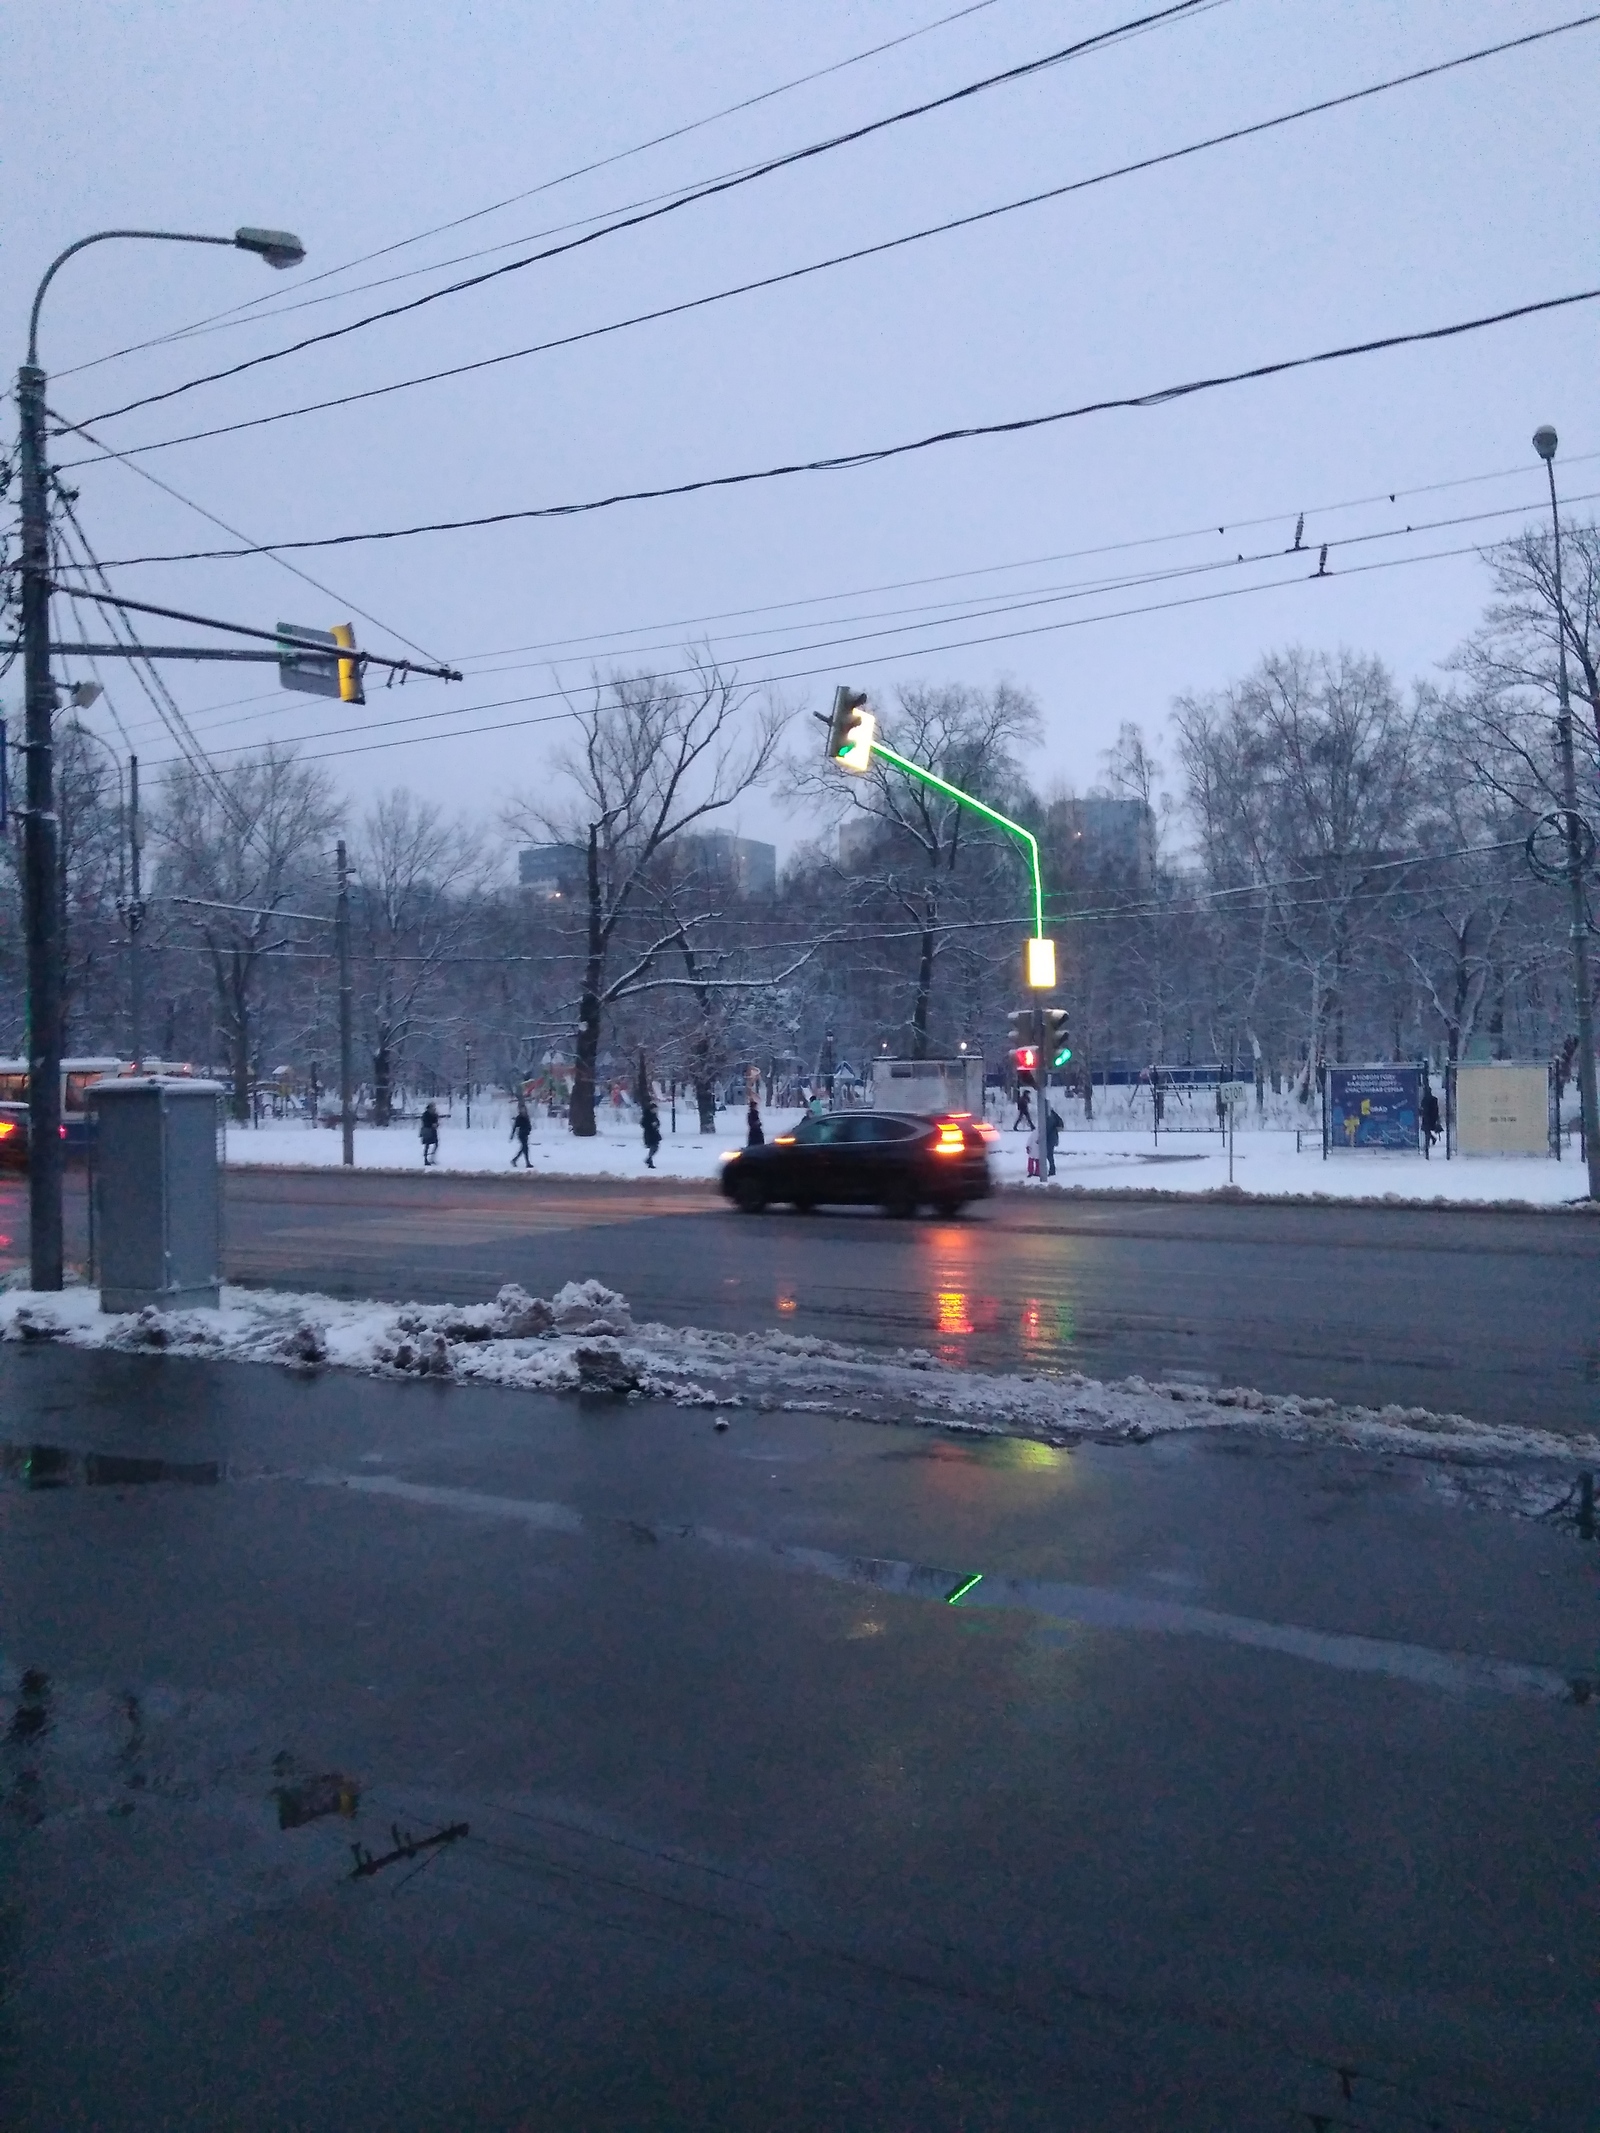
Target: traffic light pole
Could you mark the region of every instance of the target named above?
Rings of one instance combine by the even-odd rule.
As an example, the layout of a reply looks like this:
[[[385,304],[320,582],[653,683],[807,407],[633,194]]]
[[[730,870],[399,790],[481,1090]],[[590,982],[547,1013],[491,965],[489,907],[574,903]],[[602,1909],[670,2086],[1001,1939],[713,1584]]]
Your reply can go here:
[[[1031,831],[929,770],[906,759],[878,740],[873,740],[872,754],[889,762],[904,773],[939,791],[1014,836],[1023,844],[1028,858],[1031,876],[1034,938],[1043,938],[1042,895],[1042,877],[1037,839]]]

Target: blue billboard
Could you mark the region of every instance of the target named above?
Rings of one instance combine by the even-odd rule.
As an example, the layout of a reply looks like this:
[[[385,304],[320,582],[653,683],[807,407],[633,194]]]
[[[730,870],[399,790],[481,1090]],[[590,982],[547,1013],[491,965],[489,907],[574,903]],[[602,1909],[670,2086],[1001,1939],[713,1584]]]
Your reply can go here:
[[[1327,1070],[1327,1145],[1331,1148],[1417,1150],[1420,1144],[1422,1069],[1416,1066],[1330,1066]]]

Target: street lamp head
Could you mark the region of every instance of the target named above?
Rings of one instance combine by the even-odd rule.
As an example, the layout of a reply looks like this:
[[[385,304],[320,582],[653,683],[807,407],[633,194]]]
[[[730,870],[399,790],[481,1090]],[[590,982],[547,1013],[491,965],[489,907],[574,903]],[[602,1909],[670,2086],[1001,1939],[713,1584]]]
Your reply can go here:
[[[305,257],[305,249],[300,239],[291,232],[251,227],[240,227],[232,240],[237,248],[257,254],[269,265],[280,270],[301,264]]]
[[[1532,442],[1541,459],[1548,463],[1554,460],[1558,442],[1557,433],[1554,428],[1548,425],[1543,425],[1534,433]]]

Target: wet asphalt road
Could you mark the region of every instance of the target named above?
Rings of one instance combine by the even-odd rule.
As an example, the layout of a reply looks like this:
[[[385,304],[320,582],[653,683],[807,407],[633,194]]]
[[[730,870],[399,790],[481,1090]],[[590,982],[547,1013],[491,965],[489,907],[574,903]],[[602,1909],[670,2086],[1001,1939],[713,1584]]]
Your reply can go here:
[[[740,1217],[708,1189],[673,1184],[235,1172],[228,1177],[227,1262],[233,1279],[395,1299],[479,1300],[514,1279],[536,1294],[591,1274],[627,1292],[639,1316],[732,1329],[782,1328],[878,1345],[922,1344],[985,1368],[1079,1368],[1098,1376],[1174,1374],[1380,1405],[1395,1402],[1565,1430],[1600,1430],[1600,1222],[1584,1214],[1261,1206],[1001,1195],[959,1222],[893,1222],[868,1211]],[[26,1232],[0,1186],[0,1234]]]
[[[1567,1677],[1594,1673],[1596,1550],[1555,1527],[1457,1507],[1414,1462],[1219,1440],[1060,1451],[797,1416],[742,1414],[720,1435],[704,1413],[16,1346],[0,1349],[5,1438],[54,1448],[1,1486],[0,2081],[16,2133],[202,2128],[398,2133],[465,2128],[616,2129],[1026,2129],[1589,2128],[1600,2061],[1592,2012],[1594,1771],[1600,1703],[1573,1701]],[[397,1842],[465,1825],[464,1836],[381,1864]]]
[[[226,1269],[231,1280],[397,1300],[482,1300],[509,1279],[544,1294],[569,1278],[594,1275],[626,1292],[640,1317],[738,1330],[780,1328],[875,1345],[924,1345],[984,1368],[1078,1368],[1096,1376],[1171,1375],[1384,1405],[1392,1402],[1589,1434],[1600,1428],[1600,1222],[1585,1213],[1257,1206],[1002,1194],[957,1222],[892,1222],[872,1211],[738,1216],[709,1188],[675,1183],[234,1171],[227,1176]],[[26,1261],[26,1183],[0,1176],[0,1270]],[[83,1251],[81,1187],[69,1199],[69,1250]]]

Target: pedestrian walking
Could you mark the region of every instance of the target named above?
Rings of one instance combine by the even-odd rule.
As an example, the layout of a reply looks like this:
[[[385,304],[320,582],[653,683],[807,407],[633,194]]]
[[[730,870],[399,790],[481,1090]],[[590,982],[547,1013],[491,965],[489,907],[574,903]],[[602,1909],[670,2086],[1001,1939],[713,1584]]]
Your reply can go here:
[[[422,1112],[420,1124],[420,1136],[425,1167],[432,1167],[436,1159],[439,1140],[439,1115],[435,1103],[430,1099]]]
[[[1031,1088],[1029,1084],[1019,1080],[1016,1093],[1017,1115],[1012,1128],[1013,1132],[1025,1129],[1031,1134],[1034,1130],[1034,1122],[1031,1109]]]
[[[747,1133],[746,1146],[752,1148],[764,1145],[765,1138],[756,1097],[752,1092],[749,1101],[747,1115]]]
[[[662,1136],[659,1112],[652,1093],[646,1093],[641,1109],[641,1128],[646,1154],[645,1160],[647,1168],[654,1169],[656,1155],[661,1144]]]
[[[1044,1113],[1044,1134],[1047,1174],[1052,1177],[1056,1175],[1055,1147],[1064,1122],[1047,1100]]]
[[[511,1134],[518,1144],[517,1151],[511,1160],[511,1167],[516,1167],[519,1160],[526,1169],[531,1169],[529,1150],[531,1131],[531,1119],[525,1099],[519,1099],[518,1106],[511,1130]]]

